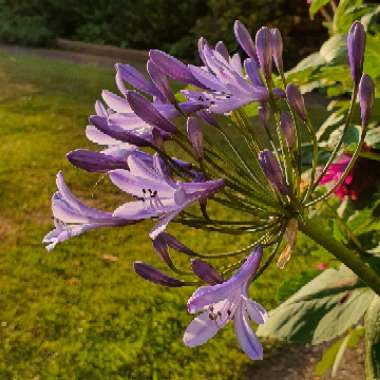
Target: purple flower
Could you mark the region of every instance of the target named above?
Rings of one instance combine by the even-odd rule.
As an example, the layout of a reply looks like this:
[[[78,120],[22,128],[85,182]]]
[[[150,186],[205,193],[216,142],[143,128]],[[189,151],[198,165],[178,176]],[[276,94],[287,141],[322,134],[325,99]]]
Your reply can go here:
[[[185,331],[183,339],[185,344],[190,347],[201,345],[211,338],[223,327],[231,320],[233,320],[237,338],[243,351],[253,360],[262,359],[263,353],[262,345],[250,327],[249,320],[251,319],[260,324],[264,323],[267,319],[267,313],[261,305],[248,298],[248,288],[251,281],[255,275],[262,257],[262,250],[261,246],[257,246],[238,271],[228,280],[220,284],[209,286],[203,286],[197,289],[190,298],[188,302],[188,312],[195,313],[201,312],[190,324]]]
[[[153,267],[148,264],[138,261],[134,262],[134,269],[137,274],[143,278],[149,281],[162,286],[171,287],[179,287],[184,286],[184,282],[180,280],[171,277],[163,273],[157,269]]]
[[[193,75],[202,85],[207,91],[185,90],[181,91],[190,101],[202,103],[210,112],[217,113],[226,113],[252,102],[258,101],[263,102],[267,101],[269,97],[268,92],[263,84],[252,83],[243,75],[242,66],[239,56],[235,55],[227,60],[219,53],[215,50],[210,48],[208,44],[204,44],[202,54],[207,67],[200,67],[189,65],[189,68]]]
[[[284,176],[282,170],[278,161],[274,154],[269,150],[265,149],[259,153],[259,159],[260,165],[269,181],[276,190],[285,195],[289,195],[291,191],[289,186],[286,184]]]
[[[141,220],[156,217],[160,218],[158,222],[151,232],[150,237],[154,240],[180,212],[189,205],[194,202],[212,195],[224,186],[224,182],[222,179],[200,182],[184,182],[175,181],[168,176],[167,171],[162,161],[156,153],[153,159],[153,165],[149,166],[144,162],[133,155],[129,156],[127,161],[130,171],[120,169],[109,172],[112,182],[122,190],[134,196],[137,200],[124,204],[114,211],[114,216],[128,220]]]
[[[52,250],[57,244],[95,228],[102,227],[121,226],[133,223],[121,218],[113,216],[111,212],[104,212],[87,206],[77,199],[68,188],[64,181],[63,173],[59,172],[56,180],[58,191],[52,196],[52,208],[54,219],[55,229],[50,232],[44,237],[43,241],[46,245],[48,251]]]
[[[367,126],[369,122],[374,102],[375,94],[375,87],[373,82],[370,76],[364,73],[359,83],[359,87],[358,94],[361,113],[362,126]]]
[[[259,29],[256,35],[255,42],[256,40],[256,51],[260,65],[265,77],[270,78],[272,71],[272,37],[270,29],[267,27],[263,27]]]
[[[355,21],[352,25],[349,31],[347,39],[348,60],[350,66],[352,79],[354,83],[358,84],[362,75],[364,56],[366,36],[365,31],[363,25],[359,21]]]

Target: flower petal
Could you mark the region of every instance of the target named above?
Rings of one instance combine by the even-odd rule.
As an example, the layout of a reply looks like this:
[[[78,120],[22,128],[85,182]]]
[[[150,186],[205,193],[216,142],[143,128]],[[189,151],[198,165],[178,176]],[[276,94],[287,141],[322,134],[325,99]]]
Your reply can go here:
[[[250,327],[245,317],[241,305],[236,312],[234,316],[234,324],[236,335],[242,349],[246,354],[249,357],[253,360],[262,360],[263,356],[263,349],[261,344],[259,340],[255,334]]]
[[[208,341],[211,338],[216,335],[216,334],[222,326],[218,325],[217,321],[209,319],[209,312],[207,311],[201,314],[192,321],[188,326],[184,334],[183,339],[185,345],[189,347],[193,347],[201,345]]]
[[[268,318],[268,314],[264,307],[258,303],[242,295],[243,296],[241,296],[244,302],[244,305],[249,316],[254,321],[259,324],[262,324],[266,322]]]

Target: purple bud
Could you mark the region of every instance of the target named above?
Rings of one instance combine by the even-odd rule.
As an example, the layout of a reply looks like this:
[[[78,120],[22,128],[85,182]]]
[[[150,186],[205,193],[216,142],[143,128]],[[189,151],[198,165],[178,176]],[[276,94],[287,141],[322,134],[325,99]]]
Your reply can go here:
[[[289,148],[290,149],[292,149],[295,143],[296,136],[295,131],[295,126],[291,115],[287,112],[281,112],[280,119],[280,125],[281,129],[286,141]]]
[[[161,71],[173,79],[181,83],[198,85],[198,81],[195,79],[187,65],[182,62],[176,58],[166,53],[159,50],[150,50],[149,55],[150,59],[156,64]]]
[[[165,240],[168,246],[180,252],[182,252],[190,256],[194,256],[195,252],[190,249],[183,244],[179,241],[173,236],[169,234],[164,232],[159,235],[161,238]]]
[[[264,86],[263,82],[259,74],[259,68],[255,60],[251,59],[252,58],[247,58],[244,62],[244,67],[247,74],[253,85],[260,87]]]
[[[153,83],[147,80],[138,70],[131,66],[127,64],[123,64],[117,63],[115,67],[117,71],[116,78],[116,83],[120,92],[126,95],[127,91],[125,87],[123,82],[125,81],[138,90],[147,94],[154,96],[159,96],[160,94],[158,90]]]
[[[238,20],[236,20],[234,24],[234,31],[236,39],[241,47],[246,53],[247,55],[256,61],[257,61],[257,57],[254,44],[250,34],[244,24],[242,23]]]
[[[374,102],[375,93],[375,89],[374,84],[370,76],[364,73],[359,84],[359,88],[358,93],[361,112],[361,118],[363,126],[367,126],[369,122]]]
[[[274,188],[278,190],[282,194],[286,195],[290,195],[291,192],[289,187],[286,183],[282,170],[278,161],[274,154],[269,150],[265,149],[259,153],[259,161],[264,173]]]
[[[160,234],[153,241],[153,246],[155,250],[161,259],[170,267],[173,265],[171,258],[169,254],[168,245],[164,235]]]
[[[160,71],[156,64],[150,60],[148,60],[147,65],[147,70],[152,80],[155,85],[159,90],[162,95],[160,96],[161,100],[167,101],[175,105],[176,101],[176,100],[174,95],[171,90],[167,79],[165,75]]]
[[[107,121],[107,119],[102,117],[96,116],[91,116],[89,119],[90,123],[95,126],[98,130],[111,137],[122,142],[126,142],[134,145],[142,147],[147,146],[152,146],[151,142],[137,135],[132,132],[124,130],[114,125],[110,126]]]
[[[269,108],[266,103],[261,103],[258,108],[259,112],[259,118],[265,128],[268,128],[268,124],[270,116],[270,112]]]
[[[198,160],[202,159],[203,155],[203,135],[196,118],[194,117],[189,117],[187,120],[187,130],[188,138],[193,148],[195,155]]]
[[[352,25],[349,31],[347,39],[348,60],[350,66],[352,79],[355,84],[358,84],[362,75],[364,56],[366,36],[363,25],[359,21],[355,21]]]
[[[215,49],[228,63],[229,59],[229,53],[227,48],[223,42],[224,41],[218,41],[216,45],[215,44]]]
[[[184,282],[180,280],[170,277],[153,267],[148,264],[139,261],[135,261],[133,265],[134,265],[134,269],[136,273],[145,279],[156,284],[168,287],[179,287],[184,286]]]
[[[175,125],[173,124],[160,113],[151,103],[151,102],[141,95],[135,92],[131,91],[127,93],[127,99],[130,106],[137,116],[139,117],[148,124],[169,133],[175,133],[177,129]]]
[[[266,78],[270,78],[272,71],[272,52],[271,33],[269,27],[261,27],[257,33],[255,38],[256,46],[256,51],[261,68]]]
[[[302,120],[306,121],[307,119],[307,112],[305,106],[304,99],[298,87],[292,84],[288,84],[286,88],[286,94],[289,104],[294,111],[299,115]]]
[[[214,285],[219,284],[224,282],[224,279],[222,275],[212,266],[208,263],[200,259],[193,259],[191,262],[193,272],[202,280],[205,282],[211,284],[209,285]]]
[[[113,156],[98,152],[94,152],[89,150],[82,149],[78,149],[68,153],[67,158],[70,162],[72,164],[77,167],[85,170],[89,172],[99,172],[97,173],[105,172],[116,169],[128,169],[127,161],[113,157]]]
[[[275,63],[277,69],[279,73],[283,73],[283,42],[280,30],[276,28],[272,28],[274,29],[271,29],[271,42],[273,59]]]

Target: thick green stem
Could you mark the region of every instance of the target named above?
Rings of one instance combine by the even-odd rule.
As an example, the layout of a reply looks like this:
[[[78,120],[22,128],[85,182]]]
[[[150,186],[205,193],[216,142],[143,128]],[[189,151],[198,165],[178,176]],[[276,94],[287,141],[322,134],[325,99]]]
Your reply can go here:
[[[321,246],[327,250],[350,269],[364,282],[380,296],[380,278],[372,268],[360,258],[359,254],[343,245],[332,237],[331,231],[325,228],[326,221],[318,216],[305,221],[304,223],[299,226],[300,230]]]

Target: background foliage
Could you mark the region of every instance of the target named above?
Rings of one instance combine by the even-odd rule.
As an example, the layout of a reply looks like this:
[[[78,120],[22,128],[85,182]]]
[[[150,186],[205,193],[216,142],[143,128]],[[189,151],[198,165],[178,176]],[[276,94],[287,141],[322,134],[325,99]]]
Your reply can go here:
[[[195,56],[196,38],[202,35],[214,42],[224,39],[232,50],[238,48],[233,39],[232,26],[235,19],[240,18],[253,33],[262,25],[267,24],[279,26],[289,42],[286,47],[293,63],[301,56],[319,46],[325,35],[318,21],[312,23],[308,18],[308,8],[304,0],[273,0],[269,2],[265,0],[187,0],[183,1],[171,0],[116,0],[112,1],[102,0],[61,1],[57,0],[0,0],[0,41],[31,45],[45,45],[52,41],[53,37],[63,37],[85,41],[140,49],[159,48],[174,54],[191,59]]]

